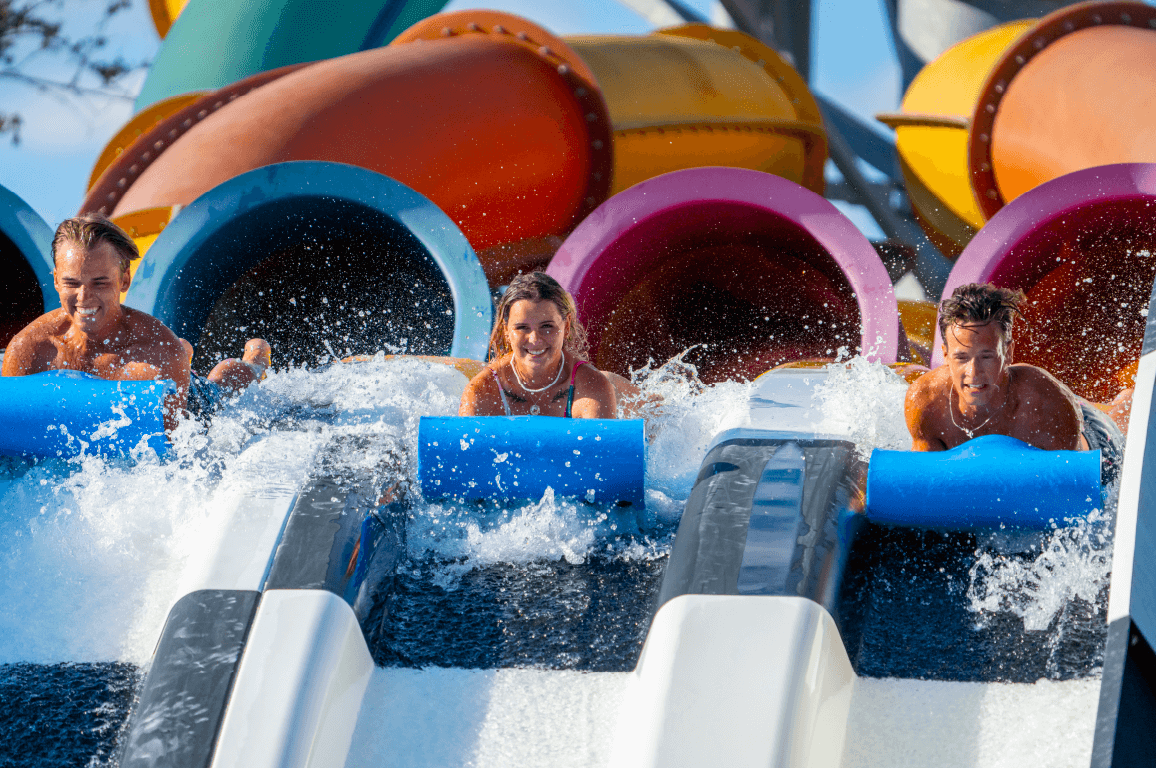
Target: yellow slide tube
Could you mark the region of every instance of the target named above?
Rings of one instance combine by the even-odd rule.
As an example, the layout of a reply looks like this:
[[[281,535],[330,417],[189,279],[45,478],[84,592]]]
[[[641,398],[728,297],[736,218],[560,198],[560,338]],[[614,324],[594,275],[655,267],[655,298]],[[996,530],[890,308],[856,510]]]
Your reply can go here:
[[[821,194],[823,187],[823,168],[826,158],[826,139],[818,106],[800,76],[770,48],[746,34],[695,23],[659,31],[647,36],[576,36],[564,38],[593,72],[607,102],[612,124],[615,162],[611,193],[616,193],[645,180],[671,171],[711,165],[746,168],[779,175]]]

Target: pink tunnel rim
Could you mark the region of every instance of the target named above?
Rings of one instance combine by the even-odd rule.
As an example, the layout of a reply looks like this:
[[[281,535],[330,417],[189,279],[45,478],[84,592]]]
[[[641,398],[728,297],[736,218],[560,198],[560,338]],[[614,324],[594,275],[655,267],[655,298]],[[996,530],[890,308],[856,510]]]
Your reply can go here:
[[[1016,253],[1017,247],[1054,223],[1085,208],[1099,204],[1147,199],[1156,202],[1156,163],[1125,163],[1094,167],[1074,172],[1046,182],[1017,197],[996,213],[965,248],[957,260],[946,282],[941,298],[947,297],[958,287],[965,284],[986,282],[995,275],[1006,259]],[[932,368],[944,364],[941,333],[936,325],[932,354]]]
[[[851,221],[826,199],[791,181],[764,172],[730,167],[703,167],[669,172],[636,185],[606,200],[581,223],[563,243],[545,271],[570,292],[581,307],[585,296],[596,292],[629,290],[618,282],[619,268],[603,260],[614,244],[653,217],[687,204],[710,203],[737,204],[764,211],[787,221],[814,239],[832,258],[851,286],[860,312],[862,354],[872,360],[888,364],[896,362],[899,344],[898,306],[888,274],[873,246]]]

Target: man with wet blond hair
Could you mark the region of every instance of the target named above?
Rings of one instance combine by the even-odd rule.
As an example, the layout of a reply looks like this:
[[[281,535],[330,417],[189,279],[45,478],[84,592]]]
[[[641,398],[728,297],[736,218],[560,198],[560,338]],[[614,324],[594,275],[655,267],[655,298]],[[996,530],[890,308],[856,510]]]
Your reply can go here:
[[[170,379],[179,390],[165,400],[165,429],[174,429],[184,409],[189,381],[189,364],[176,335],[155,318],[121,304],[121,296],[131,286],[131,264],[140,254],[133,240],[115,224],[100,214],[89,214],[62,221],[52,242],[54,285],[60,297],[61,307],[38,318],[12,338],[5,352],[2,370],[4,376],[23,376],[51,370],[78,370],[111,380],[137,380]]]

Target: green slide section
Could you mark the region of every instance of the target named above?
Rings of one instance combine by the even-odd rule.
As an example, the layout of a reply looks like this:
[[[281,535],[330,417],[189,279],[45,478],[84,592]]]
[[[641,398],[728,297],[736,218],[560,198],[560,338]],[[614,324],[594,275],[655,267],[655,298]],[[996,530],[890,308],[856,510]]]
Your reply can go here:
[[[167,34],[134,106],[137,112],[161,100],[187,92],[218,89],[254,74],[292,64],[326,59],[384,45],[414,23],[441,10],[448,0],[257,0],[250,2],[223,2],[219,0],[190,0]]]

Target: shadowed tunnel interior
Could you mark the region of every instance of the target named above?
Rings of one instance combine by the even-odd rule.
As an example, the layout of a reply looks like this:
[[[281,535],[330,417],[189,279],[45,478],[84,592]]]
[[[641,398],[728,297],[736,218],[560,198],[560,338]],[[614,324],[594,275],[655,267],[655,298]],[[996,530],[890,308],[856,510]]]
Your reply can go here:
[[[321,197],[293,197],[257,207],[229,221],[199,249],[191,263],[211,265],[254,259],[254,254],[266,254],[261,261],[234,280],[218,281],[202,331],[195,343],[194,368],[205,373],[220,358],[239,355],[246,339],[259,336],[271,342],[274,366],[309,365],[352,354],[370,354],[380,351],[447,355],[453,339],[454,307],[448,284],[433,259],[415,237],[386,214],[343,200]]]
[[[36,274],[23,254],[7,236],[0,232],[0,308],[0,348],[4,348],[14,335],[44,312],[44,301]]]
[[[1140,353],[1153,278],[1156,273],[1156,224],[1143,201],[1117,201],[1086,206],[1076,215],[1049,226],[1036,237],[1019,245],[991,276],[996,284],[1024,289],[1028,299],[1023,306],[1023,321],[1017,323],[1015,361],[1041,366],[1069,385],[1077,394],[1094,401],[1106,402],[1132,383]]]
[[[832,258],[812,236],[787,219],[737,203],[704,201],[670,209],[639,224],[612,245],[608,254],[614,264],[630,263],[635,272],[620,274],[618,295],[581,297],[581,311],[591,333],[594,361],[597,366],[626,375],[652,358],[657,364],[693,346],[684,359],[697,367],[702,381],[712,383],[735,378],[751,379],[780,363],[809,358],[831,358],[843,347],[852,353],[860,346],[860,312],[848,281]]]

